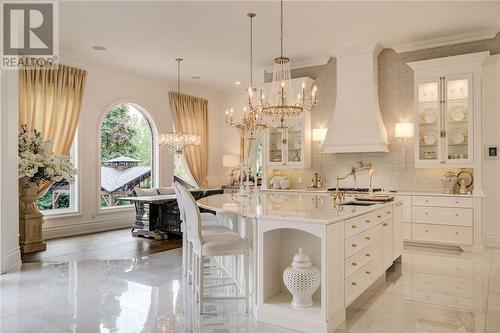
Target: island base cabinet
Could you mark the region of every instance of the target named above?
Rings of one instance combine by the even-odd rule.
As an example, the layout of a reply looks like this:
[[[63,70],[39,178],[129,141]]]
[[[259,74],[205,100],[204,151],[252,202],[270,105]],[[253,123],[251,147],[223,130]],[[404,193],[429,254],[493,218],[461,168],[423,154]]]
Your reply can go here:
[[[468,246],[473,244],[473,227],[450,226],[412,223],[412,240],[427,242],[434,242],[443,244],[458,245],[466,245]]]

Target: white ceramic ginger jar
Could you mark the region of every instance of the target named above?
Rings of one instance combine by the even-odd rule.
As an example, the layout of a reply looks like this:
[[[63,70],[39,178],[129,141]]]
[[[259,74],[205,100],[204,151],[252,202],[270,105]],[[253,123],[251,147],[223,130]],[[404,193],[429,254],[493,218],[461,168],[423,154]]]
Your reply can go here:
[[[311,261],[308,255],[303,252],[302,248],[299,248],[299,253],[294,256],[292,264],[283,271],[283,280],[285,285],[292,295],[293,296],[292,305],[298,307],[309,307],[313,305],[312,295],[319,288],[321,277],[319,268],[312,265]]]

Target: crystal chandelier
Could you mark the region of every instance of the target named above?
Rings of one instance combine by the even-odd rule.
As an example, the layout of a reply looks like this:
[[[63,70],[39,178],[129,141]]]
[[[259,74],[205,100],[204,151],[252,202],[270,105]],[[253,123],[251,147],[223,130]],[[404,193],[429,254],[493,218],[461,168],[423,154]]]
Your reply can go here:
[[[253,86],[253,18],[257,15],[251,12],[246,15],[250,18],[250,85],[247,90],[247,101],[248,107],[243,107],[243,118],[239,121],[235,121],[233,117],[234,109],[226,110],[226,117],[225,122],[230,126],[239,129],[242,138],[253,140],[259,131],[267,127],[263,121],[261,112],[259,107],[254,107],[252,101],[256,90]]]
[[[259,108],[264,115],[269,117],[274,121],[279,121],[281,125],[277,128],[285,128],[285,118],[299,115],[303,110],[312,111],[317,101],[316,97],[317,87],[313,86],[310,93],[310,98],[306,98],[305,83],[302,84],[302,91],[296,96],[294,96],[291,79],[290,59],[283,55],[283,42],[284,38],[283,19],[283,0],[280,1],[280,37],[281,47],[280,56],[274,59],[274,64],[273,77],[270,100],[267,103],[264,95],[261,89],[259,99],[260,103]]]
[[[160,134],[158,141],[158,145],[161,147],[167,147],[173,150],[178,154],[181,154],[184,148],[190,145],[201,145],[201,137],[198,135],[186,133],[179,133],[171,132],[169,133]],[[177,91],[180,95],[180,64],[183,59],[181,58],[176,58],[175,60],[177,63]]]

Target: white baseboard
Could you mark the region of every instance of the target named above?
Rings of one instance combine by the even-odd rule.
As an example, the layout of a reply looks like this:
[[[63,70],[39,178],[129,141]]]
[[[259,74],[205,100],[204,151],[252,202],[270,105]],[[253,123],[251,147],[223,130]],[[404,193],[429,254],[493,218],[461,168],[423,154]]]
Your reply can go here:
[[[43,236],[45,240],[59,238],[68,237],[99,232],[121,229],[129,227],[130,229],[132,225],[130,218],[125,219],[109,220],[103,221],[64,225],[55,226],[47,227],[43,228]]]
[[[3,259],[4,260],[1,274],[10,272],[17,271],[20,269],[22,264],[21,259],[21,255],[19,247],[17,247],[17,248],[13,250],[4,257]]]
[[[484,241],[485,239],[485,247],[487,247],[500,248],[500,233],[486,233],[485,236]]]

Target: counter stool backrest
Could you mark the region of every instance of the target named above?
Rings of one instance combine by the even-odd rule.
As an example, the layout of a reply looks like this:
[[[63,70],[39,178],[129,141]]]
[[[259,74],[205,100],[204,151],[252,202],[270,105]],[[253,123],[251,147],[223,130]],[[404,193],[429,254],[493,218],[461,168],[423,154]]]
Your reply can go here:
[[[201,247],[203,240],[201,232],[201,217],[199,209],[194,198],[190,192],[183,186],[177,183],[176,182],[176,187],[180,194],[181,204],[183,207],[185,221],[188,233],[187,236],[189,241],[193,242],[193,246],[197,246]]]

